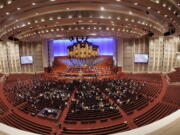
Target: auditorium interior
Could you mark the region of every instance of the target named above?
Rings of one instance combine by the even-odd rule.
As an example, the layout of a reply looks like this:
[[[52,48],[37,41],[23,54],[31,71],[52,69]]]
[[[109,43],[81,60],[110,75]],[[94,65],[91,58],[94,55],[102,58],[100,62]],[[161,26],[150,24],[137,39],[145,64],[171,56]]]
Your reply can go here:
[[[180,0],[0,0],[0,135],[111,135],[180,135]]]

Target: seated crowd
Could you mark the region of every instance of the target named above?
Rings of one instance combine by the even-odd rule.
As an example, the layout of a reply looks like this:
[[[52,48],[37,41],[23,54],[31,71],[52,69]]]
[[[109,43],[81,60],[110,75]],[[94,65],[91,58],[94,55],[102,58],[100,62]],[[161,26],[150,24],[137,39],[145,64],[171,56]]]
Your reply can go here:
[[[65,82],[63,81],[51,79],[36,78],[26,83],[22,82],[17,82],[18,85],[14,87],[6,86],[5,90],[7,97],[10,97],[10,101],[15,105],[21,104],[21,103],[25,102],[25,105],[21,106],[20,110],[28,113],[29,111],[33,115],[39,114],[41,112],[43,115],[48,116],[49,112],[52,113],[51,111],[45,111],[47,110],[56,109],[52,112],[57,112],[56,110],[62,111],[67,104],[67,100],[68,101],[72,92],[75,91],[74,97],[71,101],[70,109],[68,114],[66,120],[80,120],[91,119],[95,117],[91,115],[93,111],[98,117],[94,118],[100,119],[105,118],[102,116],[113,117],[120,115],[118,108],[119,106],[127,112],[137,109],[148,101],[148,96],[143,94],[140,90],[145,86],[145,82],[141,82],[141,83],[131,79],[117,79],[111,80],[107,79],[96,81],[88,81],[82,80]],[[114,100],[113,104],[110,100]],[[58,115],[53,114],[54,117]],[[77,115],[81,113],[83,115]],[[89,118],[86,116],[90,116]]]
[[[98,83],[96,82],[90,82],[82,80],[79,82],[79,86],[75,94],[75,98],[71,100],[71,106],[68,115],[66,119],[69,120],[90,120],[102,118],[105,115],[110,115],[113,113],[118,113],[118,109],[116,105],[112,104],[106,99],[104,98],[102,94],[102,90],[98,87]]]
[[[31,108],[30,112],[35,115],[36,114],[41,111],[45,108],[55,109],[59,110],[63,110],[63,109],[67,103],[68,100],[72,91],[73,91],[75,83],[71,82],[67,83],[62,82],[62,81],[47,79],[39,78],[35,78],[37,79],[34,79],[28,84],[25,85],[23,82],[17,83],[19,84],[15,87],[6,87],[5,91],[7,96],[10,97],[11,97],[11,102],[15,105],[17,105],[21,103],[26,102],[25,106],[22,107],[25,107],[21,110],[27,111],[25,110]],[[43,111],[43,114],[48,115],[49,111]]]

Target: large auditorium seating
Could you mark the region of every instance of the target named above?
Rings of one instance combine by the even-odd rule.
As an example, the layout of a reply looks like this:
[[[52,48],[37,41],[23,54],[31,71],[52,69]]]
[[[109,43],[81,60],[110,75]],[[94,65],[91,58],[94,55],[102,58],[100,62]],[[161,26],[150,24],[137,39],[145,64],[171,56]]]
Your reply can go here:
[[[17,106],[12,106],[13,108],[17,108],[16,111],[11,111],[10,107],[5,105],[1,99],[0,102],[0,107],[2,114],[0,112],[0,121],[8,125],[24,130],[45,135],[57,133],[59,135],[59,133],[64,135],[77,134],[75,135],[86,134],[93,134],[102,135],[115,133],[128,130],[133,128],[142,126],[151,123],[164,117],[170,114],[178,109],[179,102],[178,93],[179,86],[169,86],[163,99],[164,100],[158,99],[160,94],[164,93],[162,77],[158,74],[150,74],[150,76],[143,74],[137,74],[133,75],[126,75],[118,79],[105,79],[96,81],[92,80],[87,81],[83,80],[77,81],[62,81],[50,78],[31,79],[35,81],[33,87],[39,84],[38,79],[45,87],[38,87],[31,89],[19,90],[18,88],[14,89],[14,97],[19,98],[15,92],[27,95],[24,93],[30,92],[32,97],[37,97],[45,92],[47,97],[58,91],[62,94],[58,96],[67,97],[66,93],[62,90],[69,91],[63,88],[69,88],[69,83],[74,85],[69,93],[70,97],[65,107],[59,108],[55,108],[60,111],[58,118],[54,120],[43,117],[43,122],[44,121],[52,122],[56,125],[57,129],[48,124],[45,126],[46,123],[41,123],[42,117],[41,117],[40,121],[32,121],[24,116],[36,117],[35,120],[39,119],[39,115],[48,105],[50,109],[55,106],[48,101],[42,100],[39,104],[35,104],[36,107],[41,109],[35,110],[34,106],[34,102],[30,102],[26,101],[22,102]],[[11,93],[11,89],[4,89],[4,93],[7,98],[11,97],[7,93]],[[57,125],[58,121],[62,128],[60,130]],[[22,77],[23,80],[27,83],[27,79]],[[13,103],[12,96],[9,103]],[[10,86],[13,81],[9,81]],[[19,111],[25,112],[20,114]],[[24,81],[19,81],[23,84]],[[29,87],[27,84],[25,88]],[[24,85],[21,86],[24,88]]]
[[[173,85],[169,85],[169,86],[166,91],[166,93],[163,99],[163,101],[169,102],[170,103],[175,104],[180,106],[180,96],[179,98],[180,94],[180,84],[179,86]]]
[[[79,86],[79,87],[75,94],[75,98],[72,102],[71,100],[71,105],[69,111],[67,115],[66,120],[75,121],[80,121],[86,123],[86,121],[97,120],[120,116],[120,114],[116,106],[112,104],[106,99],[104,98],[101,91],[96,89],[93,89],[93,85],[91,84],[90,86],[88,82],[84,82],[84,83],[80,84],[85,86]]]
[[[51,128],[47,126],[38,124],[34,122],[28,120],[20,116],[13,112],[0,119],[0,121],[10,126],[12,126],[23,130],[30,131],[36,133],[45,135],[49,135],[52,131],[52,128]]]
[[[129,129],[128,124],[126,123],[119,123],[121,124],[114,125],[107,127],[100,128],[90,129],[77,129],[63,128],[63,134],[65,135],[74,134],[78,135],[83,134],[91,134],[102,135],[111,134],[113,133],[125,131]]]
[[[139,116],[135,118],[134,119],[135,124],[139,127],[145,125],[146,125],[162,118],[172,113],[173,111],[174,113],[177,109],[176,107],[169,105],[161,103],[159,103],[156,105],[148,111]]]

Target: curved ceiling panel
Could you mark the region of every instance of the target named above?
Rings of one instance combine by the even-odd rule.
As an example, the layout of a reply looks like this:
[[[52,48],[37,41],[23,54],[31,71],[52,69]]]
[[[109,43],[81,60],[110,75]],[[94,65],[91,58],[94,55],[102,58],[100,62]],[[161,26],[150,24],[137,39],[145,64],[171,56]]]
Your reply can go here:
[[[92,0],[88,1],[82,0],[27,0],[29,1],[21,0],[1,0],[0,3],[0,39],[7,39],[11,36],[18,38],[22,40],[35,40],[64,37],[83,35],[94,36],[110,36],[132,38],[139,38],[145,36],[149,34],[154,36],[158,36],[162,35],[167,32],[172,31],[175,35],[179,35],[180,31],[180,3],[176,0],[110,0]]]

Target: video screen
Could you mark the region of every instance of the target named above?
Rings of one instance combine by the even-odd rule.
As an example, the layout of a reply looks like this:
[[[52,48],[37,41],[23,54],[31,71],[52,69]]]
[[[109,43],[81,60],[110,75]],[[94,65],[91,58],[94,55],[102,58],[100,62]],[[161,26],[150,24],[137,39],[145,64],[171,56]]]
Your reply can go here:
[[[148,63],[149,57],[149,55],[147,54],[135,54],[135,58],[134,62],[137,63]]]
[[[31,56],[21,56],[21,64],[33,64],[33,57]]]

